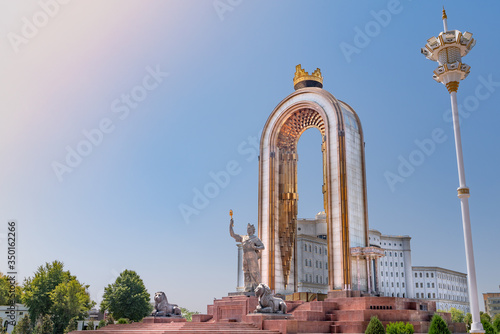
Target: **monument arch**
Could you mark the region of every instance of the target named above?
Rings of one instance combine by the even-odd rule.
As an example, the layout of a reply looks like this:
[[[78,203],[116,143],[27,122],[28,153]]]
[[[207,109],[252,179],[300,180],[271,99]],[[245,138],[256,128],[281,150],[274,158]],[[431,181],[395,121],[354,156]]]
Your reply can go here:
[[[297,186],[297,144],[303,131],[313,127],[319,129],[322,138],[323,174],[323,199],[327,225],[328,275],[329,290],[369,290],[370,262],[360,249],[368,246],[368,230],[366,184],[363,132],[359,118],[353,109],[347,104],[337,99],[330,93],[323,89],[323,78],[318,68],[310,75],[297,65],[294,80],[295,91],[278,104],[269,117],[263,129],[260,145],[259,170],[259,236],[265,246],[260,262],[262,281],[278,293],[289,293],[296,292],[299,279],[296,268],[297,204],[298,199]],[[353,249],[357,249],[356,257],[352,255]]]

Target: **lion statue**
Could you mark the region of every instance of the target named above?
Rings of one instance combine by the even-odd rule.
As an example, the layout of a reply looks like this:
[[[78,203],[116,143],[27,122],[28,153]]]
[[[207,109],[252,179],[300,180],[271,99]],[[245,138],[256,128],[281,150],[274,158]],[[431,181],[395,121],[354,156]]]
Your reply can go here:
[[[164,292],[156,292],[154,298],[155,303],[154,310],[152,314],[152,316],[164,316],[168,317],[173,316],[181,316],[181,309],[175,304],[169,304],[166,296]]]
[[[255,289],[255,294],[258,298],[259,303],[255,309],[254,313],[279,313],[286,314],[287,308],[286,303],[280,298],[273,296],[269,287],[265,283],[260,283]]]

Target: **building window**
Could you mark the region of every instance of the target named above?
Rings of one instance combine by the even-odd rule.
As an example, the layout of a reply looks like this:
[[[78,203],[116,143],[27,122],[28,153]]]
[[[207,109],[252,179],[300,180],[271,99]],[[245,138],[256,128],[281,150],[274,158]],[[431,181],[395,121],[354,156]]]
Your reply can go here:
[[[397,262],[395,262],[395,267],[397,267]]]
[[[418,283],[415,283],[416,287],[417,289],[418,287]]]
[[[429,278],[429,273],[426,273],[426,277]]]
[[[402,251],[400,254],[400,257],[402,257]],[[401,244],[400,245],[401,247]]]
[[[394,283],[392,282],[391,281],[391,286],[394,287]]]
[[[306,258],[305,262],[305,266],[308,266],[308,262]]]
[[[391,272],[391,277],[393,277],[393,272]]]
[[[385,266],[387,266],[387,260],[385,263]]]
[[[312,249],[310,244],[309,247],[309,252],[313,251],[310,249]]]
[[[392,252],[391,253],[390,251],[389,256],[392,256]],[[389,245],[390,245],[390,244],[389,243]]]
[[[416,292],[416,297],[419,298],[419,295],[421,294],[417,293]]]
[[[431,298],[431,293],[428,293],[428,298]]]
[[[318,268],[318,261],[316,261],[316,268]]]
[[[403,281],[402,285],[403,289],[405,287],[405,283]],[[404,297],[404,296],[403,295],[403,297]]]
[[[415,274],[415,278],[419,277],[418,276],[416,272]]]
[[[432,288],[435,288],[435,283],[432,283]]]
[[[431,278],[434,278],[434,273],[431,273]]]
[[[327,271],[328,267],[327,262],[325,262],[325,268]]]
[[[383,288],[384,286],[384,282],[382,280],[381,284]]]
[[[381,276],[385,276],[383,274],[383,270],[381,273]]]
[[[305,246],[305,249],[303,250],[307,251],[307,244],[303,245]]]
[[[435,293],[433,293],[433,298],[435,298]]]
[[[427,282],[427,288],[430,288],[430,284],[431,283]]]
[[[420,278],[422,278],[423,277],[421,271],[419,274]]]
[[[397,282],[396,286],[399,288],[399,282]]]
[[[423,283],[420,283],[420,287],[423,288]]]
[[[318,275],[316,275],[316,283],[320,282],[318,280]]]
[[[321,270],[322,268],[322,262],[319,262],[320,268]]]
[[[403,262],[401,262],[401,267],[403,267]]]
[[[318,249],[316,245],[315,248],[315,253],[318,253]]]
[[[396,277],[398,277],[398,272],[396,272]]]
[[[388,271],[386,271],[386,276],[390,276],[388,274]]]
[[[392,267],[392,262],[390,262],[390,266]]]
[[[322,254],[322,249],[320,248],[319,250],[319,254]]]
[[[397,253],[395,251],[395,257],[397,257]]]
[[[404,273],[401,273],[401,277],[404,277]]]

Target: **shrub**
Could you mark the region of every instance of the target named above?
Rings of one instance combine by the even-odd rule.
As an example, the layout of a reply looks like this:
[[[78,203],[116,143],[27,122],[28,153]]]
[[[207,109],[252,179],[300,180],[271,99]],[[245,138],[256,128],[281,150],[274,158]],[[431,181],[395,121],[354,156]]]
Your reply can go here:
[[[93,321],[89,321],[87,324],[87,330],[94,330],[95,326],[94,327],[94,323]]]
[[[105,320],[103,319],[99,321],[97,328],[101,328],[106,326],[107,325]]]
[[[106,325],[114,324],[115,322],[115,320],[112,315],[108,314],[106,318]]]
[[[385,334],[385,330],[383,325],[379,319],[375,316],[373,316],[370,321],[365,332],[365,334]]]
[[[451,334],[451,333],[446,323],[443,319],[442,317],[437,314],[435,314],[432,319],[429,330],[428,334]]]
[[[408,323],[399,322],[393,323],[392,322],[387,325],[386,332],[388,334],[413,334],[414,332],[414,328],[412,324]]]
[[[481,317],[481,322],[483,326],[484,331],[485,329],[485,334],[496,334],[496,332],[494,328],[490,322],[488,321],[486,317]]]
[[[129,319],[125,318],[120,318],[119,320],[118,318],[117,324],[128,324],[130,323]]]

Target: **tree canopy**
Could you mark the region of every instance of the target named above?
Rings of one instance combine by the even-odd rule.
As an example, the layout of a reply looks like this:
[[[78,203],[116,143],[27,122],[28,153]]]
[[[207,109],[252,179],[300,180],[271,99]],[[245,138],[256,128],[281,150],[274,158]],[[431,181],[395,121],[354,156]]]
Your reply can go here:
[[[24,292],[22,299],[24,304],[28,307],[31,323],[34,324],[40,319],[49,316],[53,324],[53,333],[61,333],[67,327],[71,318],[75,317],[81,319],[84,317],[94,304],[91,300],[87,291],[88,285],[81,284],[69,271],[65,271],[63,263],[58,261],[54,261],[38,268],[34,276],[25,280],[23,288]]]
[[[119,276],[114,283],[107,286],[104,293],[100,308],[101,312],[108,311],[115,319],[126,318],[135,321],[139,321],[146,316],[151,313],[152,309],[150,302],[150,295],[146,289],[142,280],[136,272],[131,270],[124,270]]]

